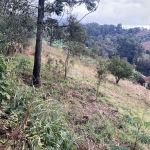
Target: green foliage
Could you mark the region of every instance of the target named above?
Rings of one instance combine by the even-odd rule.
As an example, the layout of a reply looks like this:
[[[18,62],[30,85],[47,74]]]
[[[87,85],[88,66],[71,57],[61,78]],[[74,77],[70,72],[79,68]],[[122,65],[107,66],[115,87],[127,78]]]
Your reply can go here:
[[[31,65],[32,65],[30,60],[28,58],[24,57],[22,57],[21,60],[19,60],[18,64],[16,66],[16,70],[19,74],[19,72],[23,73],[21,72],[25,72],[28,71],[26,72],[30,71],[30,69]]]
[[[108,71],[108,61],[104,60],[106,59],[99,58],[98,60],[97,67],[97,71],[96,69],[97,73],[97,87],[96,100],[98,98],[99,90],[100,85],[101,83],[104,79],[105,78]]]
[[[150,126],[150,122],[146,122],[142,119],[144,119],[142,116],[142,118],[138,116],[137,117],[133,117],[133,118],[128,117],[127,116],[126,121],[134,127],[131,131],[132,135],[132,136],[135,140],[133,147],[134,150],[136,150],[138,144],[141,143],[146,144],[150,144],[150,136],[149,136],[147,131]]]
[[[4,1],[0,2],[0,8],[2,11],[0,18],[0,47],[4,45],[3,42],[10,43],[14,42],[22,44],[24,47],[28,45],[29,43],[29,38],[33,37],[34,33],[35,23],[31,15],[29,3],[25,0],[19,1],[12,1],[14,0],[5,2]],[[5,49],[0,49],[1,51],[5,52]]]
[[[116,79],[116,83],[118,84],[119,80],[123,78],[129,78],[132,74],[132,67],[126,60],[122,59],[121,60],[119,56],[114,56],[110,61],[109,67],[109,71],[112,72],[110,73],[114,75]]]
[[[143,75],[139,72],[135,70],[133,70],[131,78],[133,82],[134,83],[140,82],[139,81],[142,76]]]
[[[137,62],[137,58],[141,56],[142,54],[143,51],[144,53],[144,49],[142,45],[133,38],[132,38],[129,36],[125,37],[123,37],[119,39],[118,40],[117,54],[122,58],[127,58],[128,62],[131,62],[129,63],[133,64]]]
[[[51,76],[51,81],[53,77],[56,78],[54,77],[59,78],[55,76],[57,75],[56,74],[62,75],[61,74],[63,73],[64,69],[64,63],[62,59],[58,60],[54,60],[53,58],[49,57],[45,65],[45,66],[49,73],[50,78]]]
[[[117,54],[124,57],[128,57],[129,59],[129,56],[134,57],[136,52],[139,54],[141,54],[137,52],[139,52],[141,48],[141,45],[139,44],[142,40],[141,41],[142,37],[138,36],[136,36],[141,30],[140,28],[136,27],[137,28],[126,29],[122,28],[122,24],[114,25],[110,25],[104,24],[106,25],[100,25],[97,23],[89,23],[85,25],[84,25],[86,29],[87,33],[87,37],[85,41],[85,45],[89,48],[95,51],[95,46],[96,48],[96,53],[97,53],[103,57],[107,57],[111,58],[113,56]],[[128,43],[132,38],[133,43],[129,44],[129,42],[126,46],[126,43],[123,43],[120,41],[124,39],[127,39]],[[117,53],[117,51],[118,47],[122,46],[123,49],[120,51],[119,49]],[[128,45],[130,47],[125,47]],[[147,32],[149,32],[148,29]],[[127,53],[124,52],[127,51]],[[132,59],[131,57],[130,59]]]
[[[75,55],[80,55],[80,51],[82,51],[83,44],[82,44],[85,38],[85,33],[86,35],[84,28],[81,24],[78,23],[76,16],[71,15],[66,19],[68,19],[67,26],[64,31],[64,36],[63,41],[64,39],[65,45],[64,50],[67,50],[67,55],[65,61],[65,73],[64,77],[66,80],[67,76],[69,63],[69,59],[71,54],[74,56]]]
[[[3,56],[4,55],[0,55],[0,78],[1,80],[5,78],[7,73],[7,66]]]
[[[4,100],[9,100],[10,99],[10,95],[9,94],[10,90],[9,87],[10,83],[7,77],[8,77],[9,74],[7,70],[7,65],[5,61],[3,56],[1,54],[0,56],[0,103]]]
[[[67,39],[71,41],[79,42],[83,42],[85,39],[86,33],[84,27],[80,24],[78,22],[75,16],[70,16],[68,19],[68,27],[67,27],[65,32],[69,34],[69,36],[67,36]]]
[[[46,26],[45,28],[48,38],[48,42],[50,43],[50,47],[56,40],[61,40],[62,38],[62,29],[63,28],[59,27],[58,22],[56,19],[48,18],[47,18],[45,22]]]
[[[91,121],[87,122],[89,123],[78,125],[77,127],[79,131],[80,129],[81,133],[80,132],[81,136],[83,134],[88,138],[93,140],[94,144],[96,144],[100,146],[100,147],[97,148],[102,149],[108,149],[111,147],[109,146],[113,144],[113,137],[115,134],[115,128],[113,124],[113,123],[108,122],[108,121],[106,118],[105,120],[101,118],[98,116],[97,115],[95,119],[99,119],[99,121],[95,121],[94,118],[94,117],[93,115]]]
[[[100,58],[98,59],[97,68],[97,75],[99,79],[101,79],[105,77],[108,71],[108,61],[104,59]]]
[[[31,145],[32,149],[46,149],[59,150],[66,149],[75,150],[75,146],[73,145],[74,143],[78,138],[73,135],[69,130],[67,123],[64,116],[63,115],[63,107],[60,107],[56,102],[48,101],[50,100],[45,101],[38,99],[34,101],[31,107],[31,115],[29,123],[29,126],[27,126],[25,131],[26,135],[26,137],[29,141],[30,145]]]
[[[0,53],[4,53],[4,51],[6,47],[6,38],[4,34],[3,33],[2,34],[0,30]]]
[[[11,143],[7,143],[11,147],[17,149],[23,148],[28,149],[30,146],[30,149],[37,150],[45,149],[60,150],[64,149],[75,150],[76,142],[78,141],[79,137],[78,137],[70,130],[65,117],[65,110],[63,106],[59,105],[59,104],[56,100],[49,98],[51,97],[46,96],[46,100],[43,100],[44,94],[43,90],[41,89],[35,91],[31,87],[25,86],[22,88],[14,88],[14,94],[11,99],[11,103],[8,102],[5,107],[5,110],[1,111],[0,112],[0,118],[1,120],[1,116],[8,116],[8,120],[4,121],[5,125],[6,130],[8,127],[14,129],[14,128],[19,129],[19,131],[16,135],[20,138],[16,140],[18,141],[16,145],[13,145],[11,141]],[[16,130],[14,130],[11,134],[15,134]],[[7,136],[11,136],[10,132]],[[5,115],[4,111],[5,112],[9,115]],[[4,139],[2,142],[5,143]]]
[[[98,101],[105,106],[106,106],[106,104],[105,99],[101,98],[98,98]]]
[[[46,65],[45,63],[46,68],[48,68],[50,70],[53,68],[54,60],[55,59],[49,58],[48,59]]]
[[[150,67],[149,63],[150,65],[150,60],[148,59],[143,59],[145,58],[141,59],[137,61],[136,70],[140,72],[146,76],[149,76],[150,75],[149,71],[150,73]]]

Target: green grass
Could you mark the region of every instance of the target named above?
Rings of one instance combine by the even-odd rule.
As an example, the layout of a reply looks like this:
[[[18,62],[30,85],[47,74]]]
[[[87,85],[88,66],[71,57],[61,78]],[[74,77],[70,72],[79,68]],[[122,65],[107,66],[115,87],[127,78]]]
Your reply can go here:
[[[143,121],[148,123],[150,114],[147,112],[148,108],[147,103],[150,102],[148,95],[149,95],[149,91],[138,85],[135,85],[126,80],[121,80],[118,86],[115,84],[113,76],[108,75],[107,80],[100,85],[100,95],[97,100],[95,100],[96,84],[94,60],[90,58],[84,59],[81,61],[76,58],[75,60],[75,64],[70,70],[69,76],[67,80],[64,80],[64,76],[63,67],[61,63],[56,64],[55,59],[64,59],[65,55],[61,50],[55,49],[51,49],[49,56],[45,56],[50,52],[46,49],[49,48],[44,42],[42,55],[46,57],[54,57],[51,68],[46,67],[46,62],[42,62],[41,69],[41,73],[42,87],[35,89],[27,84],[17,72],[21,73],[26,72],[32,77],[33,59],[21,54],[18,54],[10,59],[8,69],[13,73],[15,86],[9,87],[12,89],[10,105],[2,105],[10,111],[8,115],[3,109],[0,115],[5,115],[9,118],[14,117],[15,112],[15,119],[19,119],[19,123],[13,124],[10,119],[5,122],[11,122],[12,132],[19,127],[20,123],[24,123],[24,128],[22,128],[23,135],[23,139],[27,138],[30,145],[32,145],[32,149],[56,149],[61,150],[66,149],[70,150],[79,147],[89,149],[90,145],[99,149],[107,150],[114,146],[119,145],[130,147],[134,144],[135,139],[132,135],[132,130],[137,129],[123,119],[128,116],[130,117],[139,116],[141,117],[143,113],[146,113]],[[24,121],[25,117],[28,120],[26,125]],[[1,141],[5,141],[5,138],[0,138]],[[28,150],[25,142],[24,147]],[[4,146],[4,142],[0,144]],[[142,146],[139,142],[138,146]],[[8,127],[7,123],[5,127]],[[12,142],[10,145],[13,146]],[[147,93],[147,96],[144,94]]]

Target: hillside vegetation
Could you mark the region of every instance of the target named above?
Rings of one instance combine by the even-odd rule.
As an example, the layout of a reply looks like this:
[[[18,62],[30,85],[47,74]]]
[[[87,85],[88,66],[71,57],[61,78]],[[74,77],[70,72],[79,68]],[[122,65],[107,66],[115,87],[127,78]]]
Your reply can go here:
[[[98,150],[121,150],[125,149],[136,150],[149,150],[150,137],[149,139],[150,132],[149,128],[150,116],[149,108],[150,104],[150,91],[137,84],[133,84],[132,81],[126,80],[121,80],[118,85],[115,83],[115,79],[112,75],[108,74],[106,78],[102,83],[99,90],[98,98],[96,101],[96,87],[97,83],[96,72],[96,67],[95,60],[89,57],[71,58],[70,61],[69,72],[67,80],[64,80],[64,63],[63,61],[66,56],[65,52],[59,48],[49,47],[46,43],[43,45],[42,60],[42,71],[41,76],[42,86],[36,89],[30,85],[32,85],[32,72],[34,49],[34,44],[31,45],[27,51],[23,54],[18,53],[13,56],[4,58],[7,65],[7,73],[6,78],[9,85],[5,86],[0,85],[0,88],[4,88],[6,91],[6,98],[2,100],[0,114],[0,149],[4,149],[7,148],[11,150],[18,149],[23,149],[28,150],[32,149],[41,150],[41,149],[48,150]]]
[[[101,25],[94,23],[84,25],[79,22],[89,14],[95,11],[99,7],[100,0],[91,1],[87,0],[80,1],[76,0],[39,0],[34,3],[28,0],[1,0],[0,3],[0,150],[149,150],[150,138],[150,113],[149,109],[150,103],[150,93],[148,89],[150,89],[150,51],[142,46],[142,43],[150,40],[149,30],[141,28],[122,29],[122,24],[114,25]],[[84,5],[88,12],[81,20],[77,20],[77,15],[72,14],[80,5]],[[146,87],[136,84],[147,85]],[[60,21],[55,19],[59,17]],[[60,23],[64,20],[66,22]]]
[[[149,69],[150,54],[149,50],[150,44],[149,45],[150,37],[150,30],[138,27],[126,29],[122,28],[122,24],[118,24],[117,26],[110,24],[111,25],[104,24],[106,25],[100,25],[97,23],[89,23],[84,25],[85,29],[86,29],[87,35],[84,43],[93,53],[107,59],[117,55],[124,59],[128,59],[126,60],[131,64],[133,64],[135,69],[140,72],[145,76],[149,76],[150,68]]]

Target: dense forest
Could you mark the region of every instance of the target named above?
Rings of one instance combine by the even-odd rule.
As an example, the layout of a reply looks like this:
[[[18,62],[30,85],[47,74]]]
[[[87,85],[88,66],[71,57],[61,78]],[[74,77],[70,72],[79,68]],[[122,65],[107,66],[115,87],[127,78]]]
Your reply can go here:
[[[145,75],[149,75],[150,67],[149,69],[150,55],[150,49],[146,49],[146,47],[142,44],[145,42],[149,42],[150,40],[150,30],[143,28],[138,27],[126,29],[122,28],[122,24],[118,24],[117,26],[113,25],[100,25],[96,23],[91,23],[84,25],[85,29],[86,29],[87,35],[85,42],[84,42],[87,47],[94,53],[105,58],[110,58],[113,56],[118,55],[122,58],[126,58],[130,63],[135,65],[137,70],[141,72]]]

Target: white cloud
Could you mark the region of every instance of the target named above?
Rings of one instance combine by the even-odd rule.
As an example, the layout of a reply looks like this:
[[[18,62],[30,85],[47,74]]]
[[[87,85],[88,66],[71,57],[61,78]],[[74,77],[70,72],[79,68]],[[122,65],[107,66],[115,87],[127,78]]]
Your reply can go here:
[[[150,10],[149,8],[150,4],[150,0],[101,0],[101,1],[97,10],[94,12],[90,14],[85,18],[84,18],[83,22],[96,22],[100,24],[116,24],[121,23],[124,25],[136,26],[137,25],[142,26],[146,26],[150,25]],[[86,11],[85,6],[80,6],[75,9],[74,13],[76,13],[78,14],[78,18],[80,18],[86,14],[87,13],[87,9]]]

